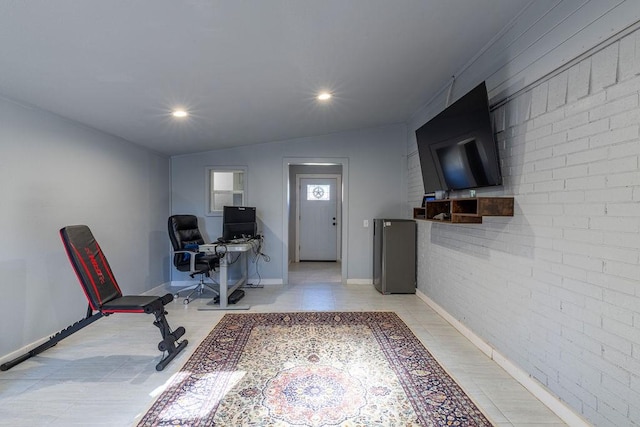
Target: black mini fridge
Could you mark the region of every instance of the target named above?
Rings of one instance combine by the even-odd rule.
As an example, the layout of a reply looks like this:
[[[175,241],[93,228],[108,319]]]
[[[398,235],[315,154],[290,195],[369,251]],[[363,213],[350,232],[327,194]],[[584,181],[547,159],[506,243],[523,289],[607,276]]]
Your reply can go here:
[[[402,293],[416,293],[416,221],[406,219],[373,219],[373,279],[374,287],[383,294]]]

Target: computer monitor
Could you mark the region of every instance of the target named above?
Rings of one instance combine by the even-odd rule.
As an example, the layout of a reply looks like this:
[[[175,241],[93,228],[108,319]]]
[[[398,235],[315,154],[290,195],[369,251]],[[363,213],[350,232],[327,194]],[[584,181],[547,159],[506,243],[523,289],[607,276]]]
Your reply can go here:
[[[257,234],[256,211],[256,207],[234,206],[223,206],[223,234],[222,239],[228,241],[254,238]]]

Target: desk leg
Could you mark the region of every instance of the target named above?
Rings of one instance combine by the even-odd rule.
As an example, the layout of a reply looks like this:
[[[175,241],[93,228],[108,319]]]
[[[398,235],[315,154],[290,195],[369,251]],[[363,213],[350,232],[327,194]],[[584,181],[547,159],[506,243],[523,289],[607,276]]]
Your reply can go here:
[[[228,265],[227,258],[225,255],[220,261],[220,269],[219,280],[220,284],[219,305],[219,309],[226,309],[228,302]]]
[[[209,306],[207,307],[198,308],[199,311],[222,310],[247,310],[251,307],[247,305],[228,304],[229,289],[228,278],[228,255],[220,259],[220,267],[219,281],[220,285],[219,300],[219,304],[213,304],[213,301],[207,304]],[[242,276],[231,288],[232,292],[247,282],[248,274],[247,252],[239,252],[239,256],[243,259],[240,260],[242,272]]]

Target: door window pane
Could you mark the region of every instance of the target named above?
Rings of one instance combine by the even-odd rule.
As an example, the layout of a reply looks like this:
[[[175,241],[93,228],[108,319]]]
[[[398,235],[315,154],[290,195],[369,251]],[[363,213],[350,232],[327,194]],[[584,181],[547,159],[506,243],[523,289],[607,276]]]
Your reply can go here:
[[[330,185],[323,185],[309,184],[306,191],[307,195],[307,201],[327,201],[331,200],[330,189]]]

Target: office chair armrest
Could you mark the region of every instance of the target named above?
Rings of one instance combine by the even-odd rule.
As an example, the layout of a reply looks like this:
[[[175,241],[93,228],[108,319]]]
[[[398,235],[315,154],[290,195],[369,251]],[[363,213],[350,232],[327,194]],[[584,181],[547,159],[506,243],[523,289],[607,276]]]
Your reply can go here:
[[[196,255],[200,254],[201,253],[197,251],[187,250],[178,250],[173,252],[175,253],[173,254],[183,254],[187,253],[190,254],[189,260],[190,262],[190,272],[193,273],[197,273],[195,266],[196,264]]]

